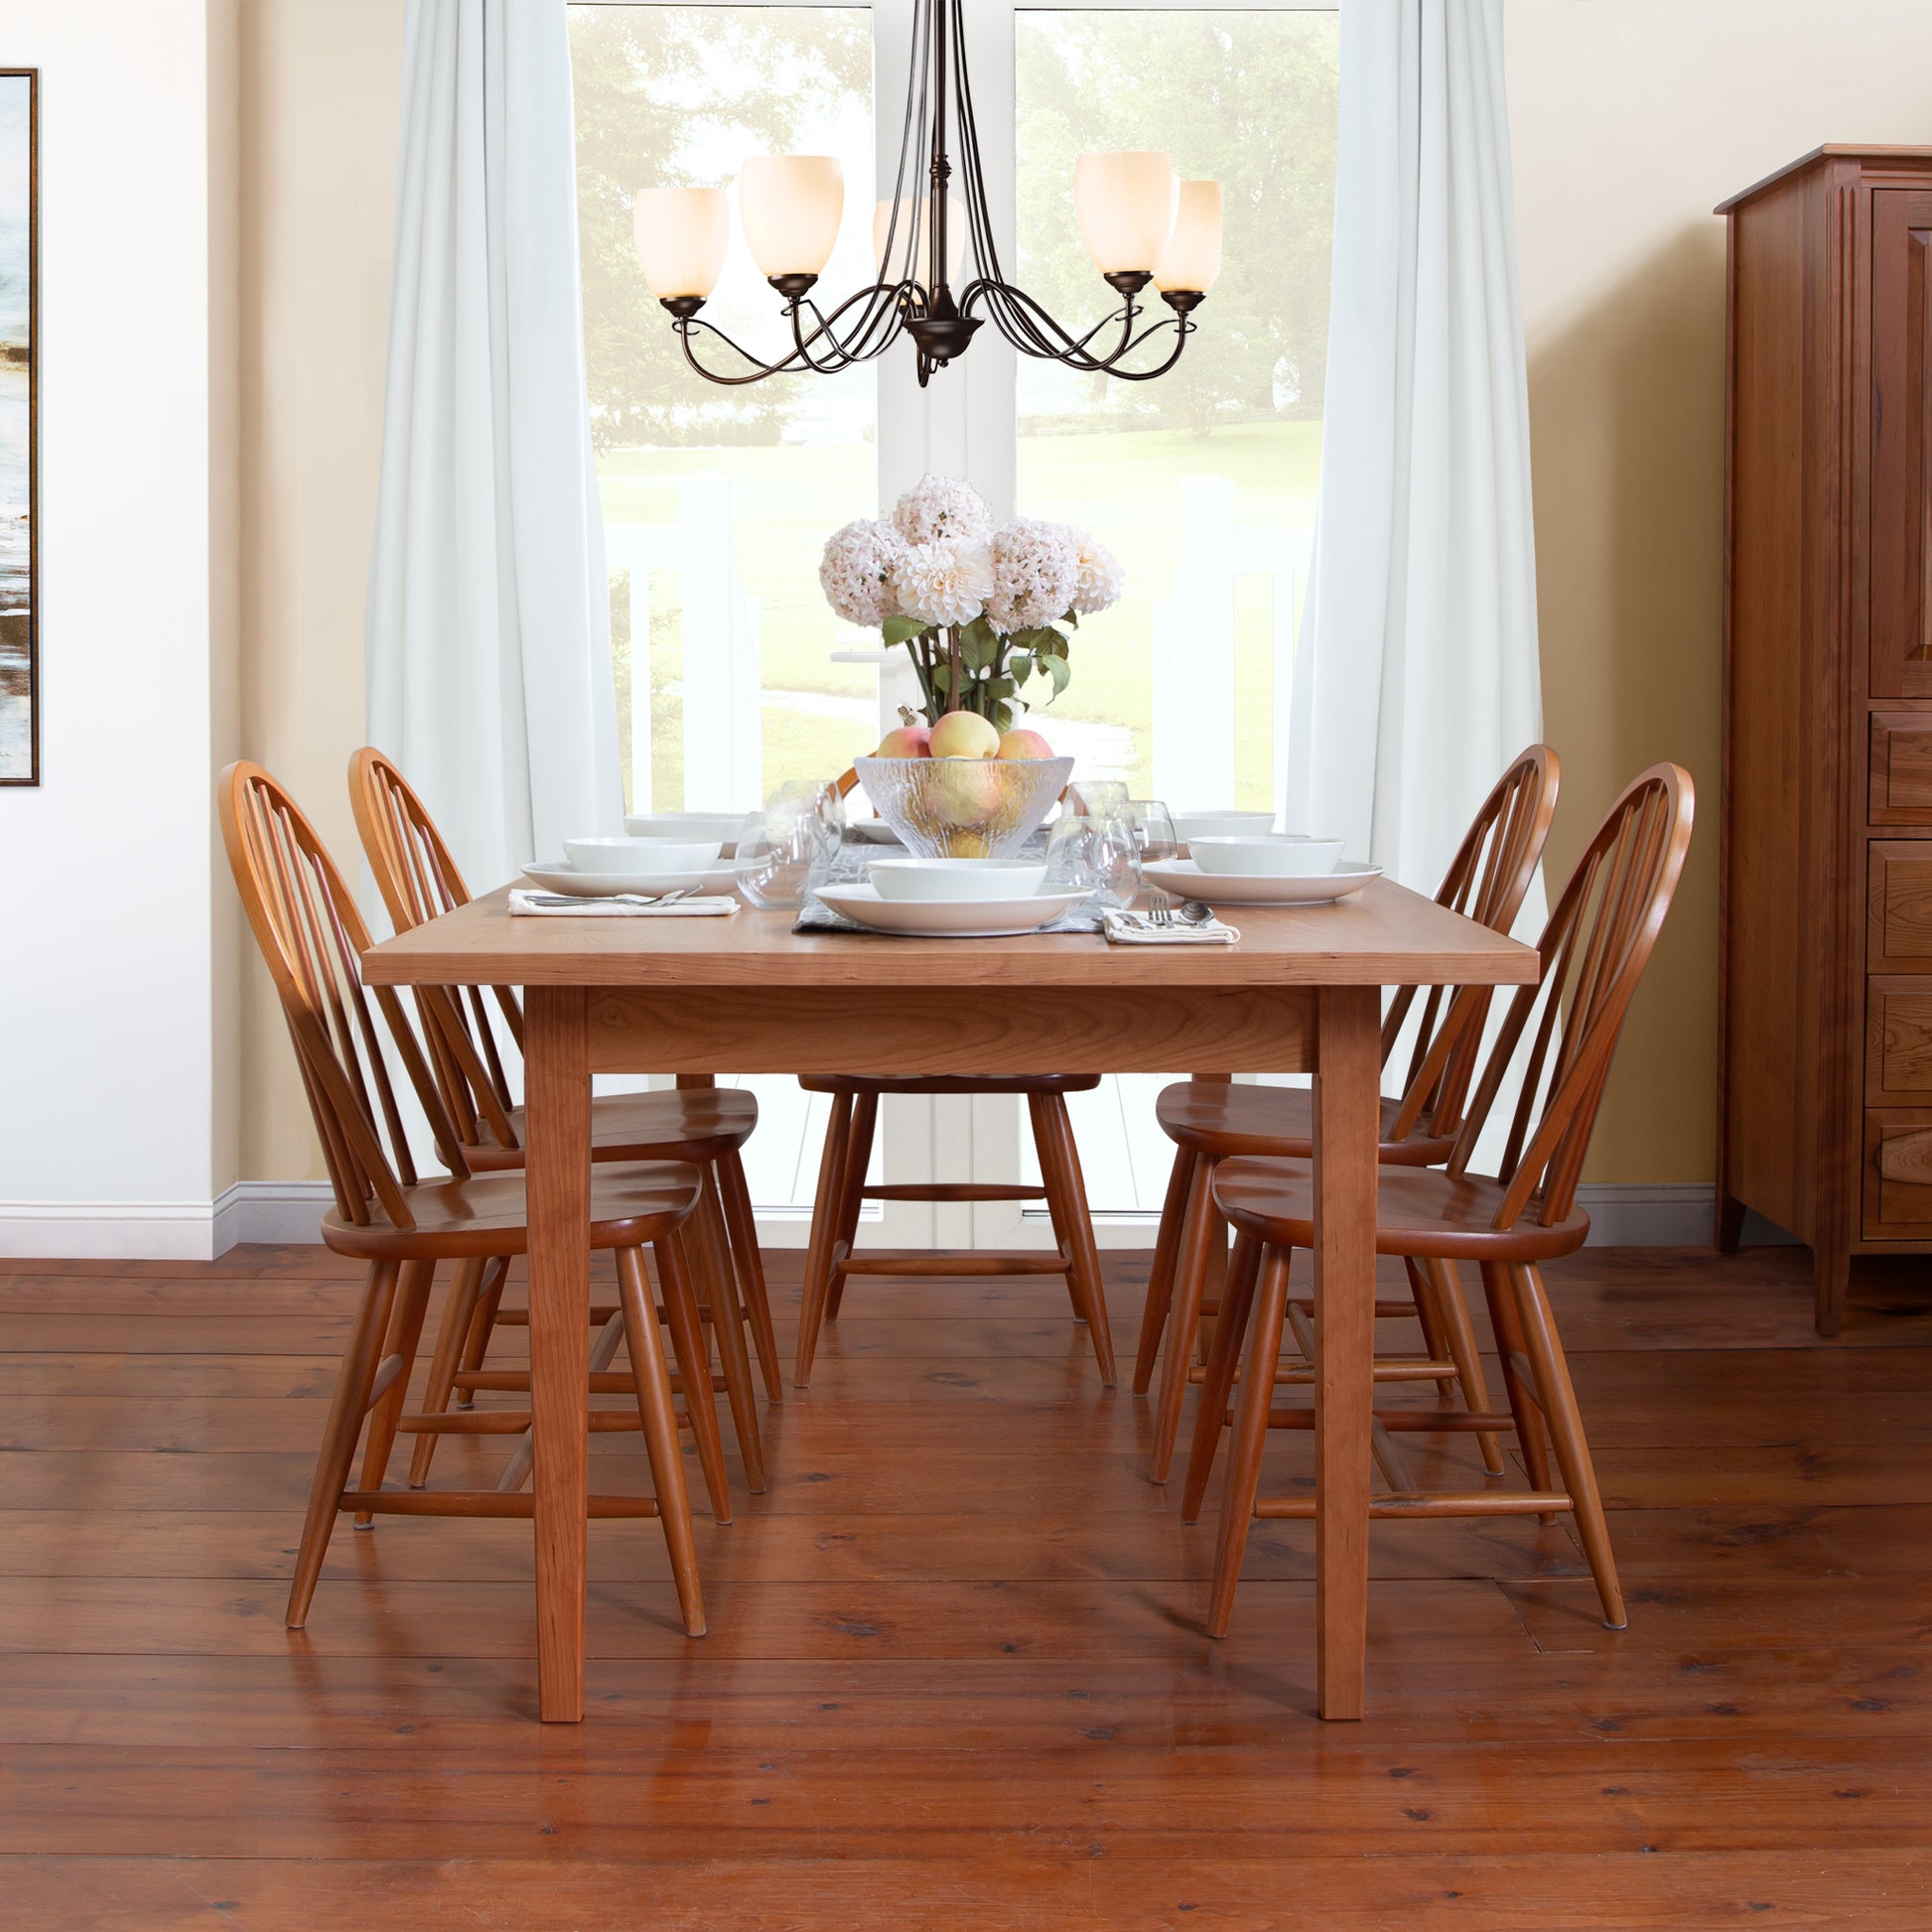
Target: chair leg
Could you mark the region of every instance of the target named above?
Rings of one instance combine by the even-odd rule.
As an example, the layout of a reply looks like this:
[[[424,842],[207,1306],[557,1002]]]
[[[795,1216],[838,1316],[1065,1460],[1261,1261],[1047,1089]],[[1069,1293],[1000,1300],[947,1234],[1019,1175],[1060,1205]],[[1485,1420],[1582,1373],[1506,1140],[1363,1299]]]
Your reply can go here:
[[[688,1636],[703,1636],[706,1628],[688,1494],[668,1373],[655,1311],[646,1292],[640,1252],[632,1248],[619,1252],[621,1304],[640,1422],[681,1611]]]
[[[1488,1411],[1490,1402],[1485,1373],[1454,1262],[1447,1260],[1424,1261],[1421,1266],[1433,1282],[1450,1358],[1456,1363],[1457,1375],[1465,1407],[1474,1412]],[[1485,1431],[1477,1436],[1486,1474],[1501,1475],[1506,1470],[1498,1438]]]
[[[400,1274],[399,1262],[372,1263],[339,1371],[315,1470],[285,1616],[287,1627],[300,1630],[305,1624],[361,1430]]]
[[[1576,1394],[1540,1271],[1532,1265],[1514,1265],[1509,1272],[1524,1335],[1525,1353],[1533,1370],[1565,1485],[1598,1592],[1605,1624],[1612,1629],[1626,1628],[1627,1618],[1604,1512]]]
[[[720,1524],[731,1522],[732,1512],[721,1436],[711,1384],[709,1354],[679,1237],[675,1234],[656,1244],[659,1281],[680,1383],[715,1518]],[[648,1301],[640,1250],[622,1248],[616,1253],[621,1285],[628,1270],[635,1275],[638,1291]]]
[[[497,1318],[510,1265],[509,1258],[501,1257],[491,1261],[481,1292],[461,1360],[461,1367],[466,1372],[476,1372],[483,1367]],[[467,1409],[474,1405],[475,1390],[465,1387],[456,1395],[456,1406]]]
[[[1147,1395],[1171,1305],[1175,1265],[1195,1156],[1187,1149],[1177,1147],[1162,1213],[1137,1347],[1133,1387],[1135,1395]]]
[[[1414,1257],[1404,1257],[1404,1264],[1417,1318],[1422,1330],[1425,1351],[1431,1359],[1440,1360],[1445,1358],[1448,1342],[1438,1305],[1438,1291],[1434,1281]],[[1454,1377],[1439,1377],[1436,1384],[1440,1398],[1447,1401],[1454,1388]]]
[[[753,1206],[740,1156],[735,1152],[718,1162],[716,1172],[735,1266],[739,1273],[741,1291],[768,1400],[772,1403],[782,1402],[782,1376]]]
[[[1532,1391],[1526,1387],[1515,1363],[1524,1350],[1508,1264],[1485,1262],[1480,1265],[1484,1291],[1498,1346],[1501,1369],[1521,1450],[1532,1488],[1544,1491],[1551,1487],[1550,1464],[1542,1421]]]
[[[1197,1521],[1224,1428],[1240,1350],[1252,1306],[1261,1263],[1260,1239],[1243,1232],[1237,1235],[1205,1375],[1200,1391],[1183,1491],[1180,1520],[1188,1524]]]
[[[835,1092],[822,1152],[805,1266],[794,1366],[794,1387],[808,1387],[830,1283],[829,1260],[835,1236],[835,1219],[843,1193],[843,1169],[849,1142],[852,1095]]]
[[[442,1315],[422,1404],[423,1414],[438,1415],[448,1410],[461,1350],[469,1338],[486,1262],[482,1257],[462,1261]],[[427,1432],[417,1437],[409,1476],[409,1486],[418,1490],[426,1484],[439,1437]]]
[[[1209,1635],[1219,1638],[1226,1635],[1257,1494],[1285,1323],[1288,1289],[1289,1262],[1287,1252],[1268,1247],[1262,1261],[1250,1345],[1235,1419],[1229,1464],[1223,1490],[1216,1567],[1208,1622]]]
[[[879,1095],[869,1092],[858,1095],[854,1102],[849,1146],[843,1171],[843,1188],[836,1226],[836,1240],[828,1258],[830,1276],[825,1318],[837,1320],[848,1279],[843,1262],[854,1246],[863,1206],[863,1191],[870,1163],[879,1106]]]
[[[695,1215],[701,1253],[707,1258],[713,1329],[717,1337],[730,1408],[751,1494],[762,1493],[765,1483],[756,1393],[729,1240],[713,1171],[705,1170],[700,1199]]]
[[[1040,1097],[1039,1120],[1045,1125],[1056,1154],[1058,1181],[1049,1197],[1049,1211],[1056,1192],[1064,1225],[1063,1236],[1072,1265],[1072,1280],[1084,1309],[1102,1385],[1110,1390],[1117,1385],[1117,1370],[1104,1283],[1078,1150],[1064,1096],[1054,1092]]]
[[[1219,1225],[1212,1211],[1212,1186],[1216,1163],[1203,1155],[1196,1160],[1183,1220],[1166,1344],[1162,1359],[1162,1379],[1156,1407],[1150,1476],[1156,1484],[1168,1480],[1189,1374],[1207,1270],[1209,1246]]]
[[[1041,1173],[1050,1223],[1063,1267],[1061,1271],[1075,1322],[1087,1324],[1090,1316],[1084,1297],[1084,1278],[1075,1265],[1063,1179],[1059,1172],[1057,1140],[1051,1123],[1044,1114],[1044,1096],[1029,1095],[1027,1101],[1031,1128]]]
[[[400,1356],[402,1366],[371,1412],[360,1479],[362,1490],[372,1492],[380,1490],[403,1410],[436,1267],[432,1261],[404,1262],[399,1285],[392,1307],[384,1357]],[[357,1512],[353,1524],[358,1531],[373,1528],[373,1513]]]

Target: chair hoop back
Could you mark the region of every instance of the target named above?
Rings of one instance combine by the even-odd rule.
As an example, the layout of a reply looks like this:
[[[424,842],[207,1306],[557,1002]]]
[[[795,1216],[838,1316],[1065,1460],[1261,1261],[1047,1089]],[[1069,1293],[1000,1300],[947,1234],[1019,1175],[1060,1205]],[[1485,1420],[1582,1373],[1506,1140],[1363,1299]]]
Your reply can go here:
[[[1514,923],[1542,857],[1560,790],[1560,762],[1552,748],[1539,744],[1528,748],[1499,778],[1473,819],[1437,893],[1437,902],[1506,935]],[[1426,1119],[1431,1135],[1451,1138],[1460,1130],[1462,1110],[1477,1063],[1492,988],[1401,988],[1389,1009],[1383,1028],[1384,1061],[1393,1051],[1417,996],[1424,999],[1393,1136],[1406,1139]]]
[[[350,800],[360,841],[396,932],[408,930],[468,902],[472,896],[434,819],[394,762],[372,747],[354,753],[348,769]],[[416,997],[437,1082],[456,1132],[465,1146],[514,1149],[519,1142],[507,1115],[514,1099],[482,988],[417,988]],[[490,989],[515,1045],[522,1047],[521,1006],[512,988]]]
[[[372,940],[351,893],[313,827],[279,783],[263,767],[245,760],[229,765],[218,779],[217,802],[224,843],[243,905],[283,1007],[342,1217],[353,1225],[369,1225],[380,1215],[399,1229],[414,1226],[404,1190],[419,1179],[368,999],[370,990],[431,1127],[441,1160],[460,1178],[470,1173],[413,1030],[393,989],[363,987],[358,960]]]
[[[1641,773],[1614,802],[1581,858],[1540,938],[1541,981],[1518,989],[1504,1020],[1449,1164],[1450,1173],[1467,1173],[1479,1137],[1524,1039],[1529,1042],[1519,1068],[1520,1084],[1499,1171],[1505,1191],[1494,1225],[1506,1229],[1531,1210],[1547,1226],[1569,1216],[1624,1019],[1661,930],[1684,866],[1693,828],[1695,793],[1689,772],[1665,761]]]

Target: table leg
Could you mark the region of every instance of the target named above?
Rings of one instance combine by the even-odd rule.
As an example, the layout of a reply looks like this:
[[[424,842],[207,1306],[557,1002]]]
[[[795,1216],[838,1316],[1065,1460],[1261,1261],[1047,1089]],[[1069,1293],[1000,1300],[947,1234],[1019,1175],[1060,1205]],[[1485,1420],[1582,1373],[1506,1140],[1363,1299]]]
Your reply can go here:
[[[1314,1304],[1318,1357],[1314,1387],[1317,1706],[1324,1719],[1360,1719],[1363,1708],[1368,1572],[1368,1516],[1370,1488],[1380,1001],[1372,988],[1323,988],[1317,995],[1314,1099]]]
[[[524,1039],[529,1239],[528,1263],[539,1713],[546,1722],[578,1722],[583,1718],[587,1556],[590,1178],[591,1117],[586,994],[583,988],[533,987],[526,991]]]

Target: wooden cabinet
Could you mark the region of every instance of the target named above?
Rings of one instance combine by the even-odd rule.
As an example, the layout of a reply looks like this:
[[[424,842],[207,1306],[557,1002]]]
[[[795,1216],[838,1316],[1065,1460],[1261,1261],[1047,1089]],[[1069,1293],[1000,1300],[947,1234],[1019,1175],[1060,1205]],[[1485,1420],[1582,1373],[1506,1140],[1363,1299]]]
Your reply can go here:
[[[1932,149],[1822,148],[1727,203],[1727,412],[1718,1239],[1733,1246],[1747,1205],[1813,1246],[1820,1331],[1837,1331],[1856,1253],[1932,1254]]]

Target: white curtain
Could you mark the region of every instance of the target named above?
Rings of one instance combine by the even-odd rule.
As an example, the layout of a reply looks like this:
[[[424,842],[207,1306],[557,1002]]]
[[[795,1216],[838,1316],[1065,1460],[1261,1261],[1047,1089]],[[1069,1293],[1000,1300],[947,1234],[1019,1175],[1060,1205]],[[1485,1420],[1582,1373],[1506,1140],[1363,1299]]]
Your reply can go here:
[[[571,85],[565,0],[408,0],[399,184],[379,499],[365,624],[369,740],[396,759],[437,816],[475,890],[504,883],[522,863],[560,853],[564,837],[621,830],[622,807],[609,633],[609,592],[588,413],[582,327]]]
[[[1474,810],[1509,760],[1542,734],[1526,384],[1504,78],[1501,0],[1342,0],[1339,140],[1324,432],[1314,556],[1300,639],[1286,777],[1289,828],[1347,839],[1350,855],[1380,864],[1405,885],[1433,893]]]

